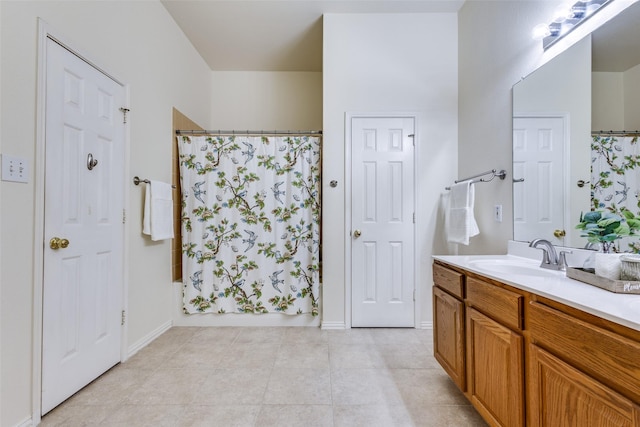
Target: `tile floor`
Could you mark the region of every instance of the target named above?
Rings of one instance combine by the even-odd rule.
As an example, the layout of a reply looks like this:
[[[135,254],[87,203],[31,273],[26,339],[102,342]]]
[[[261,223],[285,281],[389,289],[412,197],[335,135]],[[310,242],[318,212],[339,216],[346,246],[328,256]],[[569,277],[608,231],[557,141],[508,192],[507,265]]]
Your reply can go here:
[[[41,426],[282,426],[385,426],[487,426],[433,358],[432,331],[411,329],[354,329],[342,331],[325,331],[315,328],[217,328],[173,327],[126,362],[116,366],[44,417]]]

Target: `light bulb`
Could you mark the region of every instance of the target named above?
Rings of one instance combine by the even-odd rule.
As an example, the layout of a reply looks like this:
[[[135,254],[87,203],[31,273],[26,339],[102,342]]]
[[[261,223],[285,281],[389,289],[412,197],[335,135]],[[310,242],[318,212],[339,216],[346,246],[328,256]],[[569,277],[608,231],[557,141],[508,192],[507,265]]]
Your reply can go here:
[[[554,15],[553,21],[557,23],[561,23],[568,19],[571,19],[573,16],[573,14],[571,6],[565,5],[561,5],[563,6],[560,6],[555,10]]]
[[[585,17],[586,11],[586,6],[583,2],[578,2],[572,6],[571,10],[572,16],[570,16],[574,19],[581,19]]]
[[[532,36],[534,40],[541,40],[550,35],[551,35],[551,32],[548,25],[544,23],[542,23],[535,26],[532,31]]]

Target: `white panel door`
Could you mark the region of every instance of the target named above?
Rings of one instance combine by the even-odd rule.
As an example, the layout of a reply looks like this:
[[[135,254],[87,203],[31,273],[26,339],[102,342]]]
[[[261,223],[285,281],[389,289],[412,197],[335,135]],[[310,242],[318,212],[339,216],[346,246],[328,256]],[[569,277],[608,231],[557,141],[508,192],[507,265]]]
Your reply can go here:
[[[125,91],[123,87],[52,40],[47,39],[45,162],[45,222],[43,298],[42,413],[46,413],[111,367],[120,361],[121,340],[123,230],[124,128],[122,113],[118,110],[125,103]]]
[[[564,231],[564,218],[565,206],[563,168],[564,160],[564,119],[560,117],[515,117],[513,123],[513,177],[516,181],[523,178],[522,182],[514,182],[514,239],[520,241],[530,241],[537,238],[544,238],[555,244],[563,244],[564,238],[553,235],[556,230]]]
[[[382,118],[359,118],[352,118],[351,128],[352,170],[352,216],[351,220],[352,254],[352,327],[414,327],[414,148],[413,143],[414,119],[402,117]]]

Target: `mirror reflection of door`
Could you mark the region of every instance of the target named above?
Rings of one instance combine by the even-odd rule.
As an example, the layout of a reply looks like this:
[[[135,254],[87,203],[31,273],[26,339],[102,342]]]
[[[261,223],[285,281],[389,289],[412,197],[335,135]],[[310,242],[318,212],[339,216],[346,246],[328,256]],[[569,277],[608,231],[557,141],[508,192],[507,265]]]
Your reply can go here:
[[[563,245],[566,232],[564,217],[565,210],[563,173],[565,142],[565,121],[563,117],[530,117],[514,117],[513,126],[513,164],[514,240],[523,241],[531,241],[537,238],[543,238],[555,244]]]

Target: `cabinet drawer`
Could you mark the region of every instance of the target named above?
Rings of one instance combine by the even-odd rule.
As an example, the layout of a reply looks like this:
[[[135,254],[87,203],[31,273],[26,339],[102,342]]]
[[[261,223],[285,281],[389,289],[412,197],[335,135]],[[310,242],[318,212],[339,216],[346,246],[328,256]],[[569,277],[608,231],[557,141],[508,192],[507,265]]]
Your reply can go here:
[[[613,389],[632,399],[636,403],[640,403],[640,343],[629,339],[557,310],[536,302],[530,302],[528,329],[531,331],[531,338],[534,343],[545,348],[560,358]]]
[[[464,290],[465,276],[462,274],[437,264],[433,264],[433,276],[434,284],[460,299],[464,299]]]
[[[521,295],[503,288],[472,278],[467,278],[467,282],[466,291],[468,304],[506,326],[514,329],[523,330],[523,309],[524,297]]]

